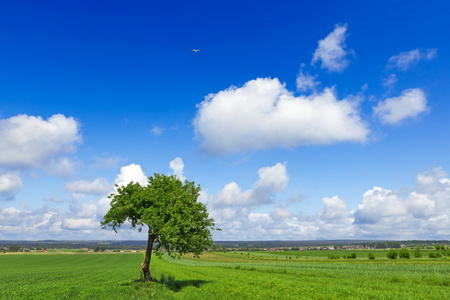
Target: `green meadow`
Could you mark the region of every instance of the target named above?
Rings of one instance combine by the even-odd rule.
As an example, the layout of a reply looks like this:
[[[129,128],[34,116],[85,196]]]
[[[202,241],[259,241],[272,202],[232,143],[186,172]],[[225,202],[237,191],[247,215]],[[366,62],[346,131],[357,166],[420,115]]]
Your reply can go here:
[[[446,299],[450,293],[450,260],[443,258],[398,259],[392,260],[386,258],[387,251],[379,250],[370,251],[377,257],[373,261],[367,258],[368,250],[259,252],[208,252],[197,259],[188,254],[180,259],[173,259],[167,256],[160,258],[152,256],[151,269],[154,282],[141,282],[140,266],[143,260],[143,253],[82,253],[75,250],[70,252],[7,254],[0,254],[0,299],[343,299]],[[357,253],[357,259],[327,259],[328,254],[350,255],[353,251]]]

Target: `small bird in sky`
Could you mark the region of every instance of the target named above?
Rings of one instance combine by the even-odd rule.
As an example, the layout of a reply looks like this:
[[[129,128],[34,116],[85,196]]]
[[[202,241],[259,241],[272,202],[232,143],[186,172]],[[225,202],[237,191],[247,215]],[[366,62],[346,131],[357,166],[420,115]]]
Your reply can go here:
[[[195,49],[191,49],[191,51],[196,52],[196,53],[200,51],[201,50]]]

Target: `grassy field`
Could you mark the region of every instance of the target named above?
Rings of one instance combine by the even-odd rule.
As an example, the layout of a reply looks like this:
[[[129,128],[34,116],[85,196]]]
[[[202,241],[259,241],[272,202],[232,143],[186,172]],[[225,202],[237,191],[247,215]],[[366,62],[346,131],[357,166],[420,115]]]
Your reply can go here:
[[[376,260],[369,260],[365,250],[339,252],[335,251],[313,251],[204,253],[200,259],[187,255],[180,259],[172,259],[166,256],[160,259],[154,256],[151,263],[152,275],[157,281],[151,283],[139,281],[140,275],[140,265],[143,259],[143,253],[78,253],[74,252],[11,254],[0,254],[0,299],[339,299],[446,299],[450,293],[450,260],[425,258],[406,260],[387,260],[385,251],[372,251],[376,256]],[[346,260],[342,259],[332,260],[327,259],[328,254],[350,255],[353,251],[357,253],[357,259]]]

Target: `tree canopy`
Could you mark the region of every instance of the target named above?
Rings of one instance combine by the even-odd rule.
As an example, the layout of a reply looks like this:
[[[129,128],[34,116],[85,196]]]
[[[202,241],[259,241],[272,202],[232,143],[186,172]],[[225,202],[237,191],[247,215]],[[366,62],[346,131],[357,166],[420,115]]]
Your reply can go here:
[[[196,257],[213,244],[210,230],[215,229],[214,220],[209,215],[204,204],[197,201],[201,190],[200,186],[188,181],[183,182],[175,176],[168,176],[155,173],[154,176],[148,177],[148,186],[142,186],[138,183],[132,182],[125,186],[116,186],[117,192],[110,195],[110,209],[104,217],[102,228],[109,226],[116,232],[123,224],[128,223],[137,230],[148,229],[148,241],[146,257],[142,267],[146,280],[152,280],[149,269],[153,243],[158,254],[164,249],[172,256],[177,254],[193,253]]]

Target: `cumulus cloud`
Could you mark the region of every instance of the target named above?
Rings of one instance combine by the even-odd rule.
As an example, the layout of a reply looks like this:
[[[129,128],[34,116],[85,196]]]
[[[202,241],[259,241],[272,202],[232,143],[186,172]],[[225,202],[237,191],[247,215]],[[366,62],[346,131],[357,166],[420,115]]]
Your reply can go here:
[[[276,165],[269,167],[263,167],[259,169],[257,173],[259,177],[258,181],[255,182],[253,190],[266,190],[273,191],[277,192],[282,191],[287,187],[289,181],[289,177],[286,168],[286,164],[277,163]]]
[[[407,238],[424,239],[437,239],[448,238],[450,232],[448,218],[450,215],[450,180],[440,168],[434,169],[418,174],[416,180],[416,189],[406,194],[379,187],[376,187],[366,192],[363,197],[362,202],[354,212],[355,220],[359,234],[368,237],[385,237],[407,239]]]
[[[73,197],[77,199],[85,197],[86,194],[100,196],[108,193],[113,191],[112,187],[105,178],[97,178],[92,182],[83,180],[71,182],[68,182],[65,186],[65,190],[71,192]]]
[[[212,199],[208,200],[208,204],[217,207],[233,206],[235,208],[239,206],[257,206],[271,203],[274,193],[283,191],[289,182],[289,177],[287,173],[285,164],[277,163],[276,165],[269,167],[264,167],[259,169],[258,172],[259,179],[254,183],[252,189],[242,191],[238,184],[234,182],[225,185],[223,189],[216,194]]]
[[[300,203],[279,202],[279,194],[284,192],[289,182],[289,177],[285,164],[278,163],[273,166],[260,168],[257,173],[258,178],[250,189],[242,190],[237,183],[231,182],[213,196],[202,190],[199,200],[206,204],[209,213],[223,231],[214,233],[215,239],[224,240],[311,239],[387,238],[392,239],[447,239],[450,235],[450,179],[441,168],[436,168],[417,174],[415,188],[392,190],[382,187],[374,187],[363,194],[360,203],[352,210],[345,200],[336,195],[322,198],[322,208],[313,214],[302,213]],[[99,221],[109,208],[109,199],[104,197],[97,201],[91,201],[87,203],[73,203],[70,212],[65,212],[60,209],[53,209],[48,206],[35,210],[20,210],[13,207],[0,209],[0,239],[34,238],[89,239],[107,238],[116,239],[145,238],[136,231],[123,228],[117,235],[110,231],[101,230]],[[137,168],[130,165],[120,175]],[[136,174],[140,172],[130,172]]]
[[[117,176],[115,180],[115,184],[119,186],[124,186],[130,183],[131,181],[136,182],[145,187],[148,183],[148,179],[144,172],[143,171],[140,165],[132,164],[130,164],[130,165],[122,167],[120,170],[120,172]]]
[[[345,218],[348,213],[348,206],[346,202],[338,197],[339,196],[334,196],[330,198],[326,197],[322,199],[323,206],[323,210],[320,214],[320,217],[322,220],[333,221],[333,223],[336,223],[336,221],[340,221],[344,218]]]
[[[186,180],[186,176],[185,178],[183,174],[184,172],[184,164],[181,158],[179,157],[176,158],[170,162],[170,167],[172,170],[174,175],[175,175],[182,181]]]
[[[221,239],[236,239],[236,235],[241,239],[260,239],[277,238],[276,233],[283,229],[285,233],[287,224],[281,226],[280,223],[291,221],[295,222],[295,214],[291,212],[284,205],[277,205],[271,209],[270,213],[259,213],[254,211],[263,206],[272,205],[276,202],[276,195],[283,192],[288,185],[289,179],[285,164],[279,163],[273,166],[260,168],[257,173],[259,178],[254,183],[251,189],[244,190],[235,182],[228,183],[218,192],[214,195],[210,195],[203,190],[199,200],[207,205],[208,211],[215,221],[218,227],[224,230],[219,235]],[[291,238],[287,235],[281,238]]]
[[[58,219],[61,219],[56,211],[49,210],[47,206],[44,207],[36,210],[22,210],[12,207],[0,209],[0,239],[9,239],[13,240],[20,239],[36,239],[37,235],[40,238],[55,238],[54,232],[51,228]]]
[[[414,191],[409,195],[408,202],[408,210],[412,213],[415,218],[426,219],[438,216],[444,214],[450,214],[450,179],[446,177],[446,173],[440,168],[435,168],[425,172],[419,173],[416,178],[416,191]]]
[[[60,114],[56,114],[46,120],[39,117],[24,115],[20,115],[6,119],[0,120],[0,141],[0,166],[16,169],[25,169],[42,166],[52,161],[55,157],[75,150],[75,145],[81,141],[81,136],[79,130],[79,124],[71,117],[66,117]]]
[[[375,187],[365,192],[362,196],[361,202],[352,211],[346,201],[337,196],[322,198],[323,208],[314,214],[305,214],[300,211],[296,211],[289,207],[290,203],[285,203],[249,201],[248,199],[259,182],[264,182],[261,175],[250,190],[242,191],[237,183],[233,182],[227,185],[215,195],[209,195],[205,192],[202,193],[202,202],[206,202],[208,210],[218,225],[223,231],[215,234],[217,239],[227,240],[236,240],[236,235],[241,239],[253,240],[266,239],[317,239],[380,238],[401,239],[448,238],[450,233],[448,217],[450,216],[450,180],[441,168],[435,168],[417,175],[415,189],[402,189],[397,191],[381,187]],[[259,211],[263,204],[274,205],[268,213]],[[273,182],[269,185],[283,187],[287,185]],[[277,193],[275,188],[270,191],[272,200]],[[271,174],[276,174],[273,169]]]
[[[223,239],[236,240],[236,235],[241,239],[252,240],[283,239],[322,239],[353,238],[355,234],[355,226],[353,222],[352,214],[348,211],[346,202],[336,197],[323,199],[324,208],[313,215],[306,215],[300,212],[296,212],[291,209],[285,204],[279,204],[275,206],[267,213],[254,212],[257,207],[244,207],[240,208],[232,205],[224,207],[215,207],[211,209],[213,216],[223,231],[219,233],[217,239]]]
[[[416,64],[421,60],[431,60],[435,58],[437,54],[437,49],[428,49],[424,51],[418,49],[402,52],[397,55],[391,57],[388,61],[388,68],[395,68],[401,71],[407,71],[412,65]]]
[[[335,29],[326,37],[318,42],[318,47],[313,54],[312,65],[321,60],[321,69],[327,69],[331,72],[341,72],[346,69],[349,63],[348,55],[352,53],[352,51],[346,51],[346,44],[345,40],[346,38],[347,24],[340,25],[336,23]]]
[[[375,224],[377,223],[393,225],[397,222],[402,222],[406,215],[407,211],[406,207],[404,206],[401,198],[397,194],[390,190],[379,187],[374,187],[374,188],[364,193],[361,204],[359,204],[355,212],[355,224]]]
[[[23,184],[18,172],[9,172],[7,173],[0,173],[0,200],[14,200],[15,197],[19,191],[23,188]]]
[[[142,169],[140,165],[134,164],[130,164],[130,165],[122,167],[119,174],[116,177],[114,183],[118,186],[125,186],[132,182],[138,183],[142,186],[148,185],[148,179]],[[98,200],[97,209],[97,216],[102,216],[107,213],[110,208],[111,199],[106,196]]]
[[[41,208],[34,210],[29,207],[26,209],[19,209],[14,207],[4,208],[0,208],[0,239],[36,239],[36,235],[41,239],[132,239],[145,239],[145,233],[140,233],[125,226],[116,234],[112,231],[101,230],[100,222],[105,214],[110,208],[110,200],[106,195],[115,189],[103,178],[98,178],[93,181],[76,181],[67,183],[66,190],[80,196],[89,194],[97,196],[105,195],[97,201],[92,200],[88,202],[72,201],[70,206],[70,210],[66,211],[60,208],[52,208],[51,205],[67,202],[54,195],[50,198],[43,200],[49,204]],[[125,185],[132,181],[139,182],[142,186],[147,184],[147,178],[139,165],[131,164],[121,168],[120,172],[115,179],[115,183],[119,185]]]
[[[415,117],[419,115],[419,114],[428,110],[426,97],[423,91],[418,88],[413,89],[408,89],[403,91],[401,96],[389,98],[383,101],[380,101],[376,107],[374,107],[374,115],[381,119],[382,123],[391,125],[399,123],[406,119]]]
[[[333,89],[327,88],[320,93],[315,93],[309,96],[294,97],[277,78],[259,78],[248,82],[243,86],[238,88],[233,86],[216,94],[209,94],[203,102],[198,105],[198,111],[193,122],[197,138],[202,140],[204,149],[215,154],[228,154],[256,149],[262,149],[278,147],[289,148],[304,144],[328,144],[346,141],[364,142],[369,133],[367,126],[360,118],[358,106],[358,102],[346,100],[338,100]]]
[[[26,220],[25,216],[30,212],[22,211],[13,207],[2,209],[1,209],[0,218],[0,225],[3,226],[19,226],[24,223],[21,222]],[[34,220],[33,225],[37,223],[39,223]]]

